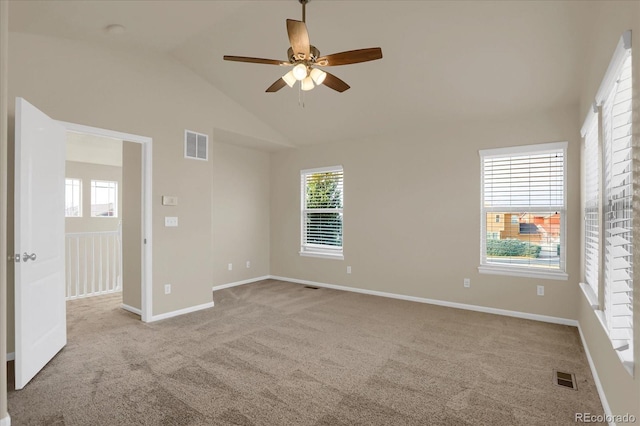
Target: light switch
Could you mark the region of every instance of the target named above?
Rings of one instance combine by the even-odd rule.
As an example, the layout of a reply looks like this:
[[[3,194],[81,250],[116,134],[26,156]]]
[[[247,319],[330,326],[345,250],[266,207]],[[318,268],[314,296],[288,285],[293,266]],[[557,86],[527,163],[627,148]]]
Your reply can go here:
[[[165,217],[165,227],[177,227],[178,225],[178,217]]]
[[[177,206],[178,204],[178,197],[174,196],[162,196],[162,205],[169,206]]]

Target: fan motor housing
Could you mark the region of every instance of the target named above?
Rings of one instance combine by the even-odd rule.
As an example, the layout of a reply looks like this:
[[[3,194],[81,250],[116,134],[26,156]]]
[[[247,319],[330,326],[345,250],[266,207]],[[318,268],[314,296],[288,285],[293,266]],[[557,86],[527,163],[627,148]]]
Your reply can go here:
[[[309,61],[313,63],[317,62],[316,61],[320,56],[320,52],[315,46],[311,45],[310,46],[310,55]],[[295,56],[292,48],[290,47],[288,50],[287,54],[289,59],[291,63],[295,63],[304,60],[299,58]]]

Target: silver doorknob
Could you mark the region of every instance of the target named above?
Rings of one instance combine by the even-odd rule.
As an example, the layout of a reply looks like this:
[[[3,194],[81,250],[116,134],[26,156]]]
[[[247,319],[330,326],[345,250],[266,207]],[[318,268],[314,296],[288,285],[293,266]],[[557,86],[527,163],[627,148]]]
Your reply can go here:
[[[33,252],[30,256],[26,251],[23,255],[23,261],[26,262],[30,259],[34,261],[36,260],[36,254],[34,253]]]

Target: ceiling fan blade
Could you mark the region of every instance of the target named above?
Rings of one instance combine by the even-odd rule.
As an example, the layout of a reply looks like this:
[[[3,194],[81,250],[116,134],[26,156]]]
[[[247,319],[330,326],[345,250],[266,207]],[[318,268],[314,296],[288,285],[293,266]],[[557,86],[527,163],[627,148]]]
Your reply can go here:
[[[310,43],[309,36],[305,22],[289,19],[286,20],[286,21],[289,40],[295,57],[299,55],[305,55],[299,59],[307,59],[310,55]]]
[[[258,58],[238,56],[233,56],[225,55],[222,59],[229,61],[243,62],[252,63],[263,64],[276,65],[287,66],[292,65],[288,62],[278,60]]]
[[[286,86],[286,82],[281,78],[280,78],[274,82],[266,91],[267,93],[271,93],[279,91],[281,89],[285,86]]]
[[[341,93],[349,89],[351,87],[342,80],[330,73],[326,73],[326,77],[322,84],[323,84]]]
[[[377,47],[375,48],[368,48],[342,52],[321,57],[316,60],[316,64],[319,66],[334,66],[351,64],[365,62],[380,59],[383,57],[381,48]]]

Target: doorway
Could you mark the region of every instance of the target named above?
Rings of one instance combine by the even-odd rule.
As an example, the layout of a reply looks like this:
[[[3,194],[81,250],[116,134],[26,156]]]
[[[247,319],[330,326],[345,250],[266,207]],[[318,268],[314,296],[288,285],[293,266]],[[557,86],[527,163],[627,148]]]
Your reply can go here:
[[[138,223],[134,218],[123,221],[117,232],[122,236],[123,255],[119,255],[110,243],[99,243],[108,248],[112,256],[119,257],[114,263],[109,263],[110,271],[102,271],[103,277],[109,275],[110,283],[101,289],[110,289],[122,285],[124,298],[121,307],[139,315],[142,321],[147,323],[152,317],[152,296],[151,273],[152,260],[151,245],[152,225],[151,216],[151,177],[152,139],[147,137],[59,121],[68,133],[82,134],[90,137],[108,139],[115,141],[123,141],[121,145],[122,171],[122,181],[126,181],[126,185],[133,188],[129,191],[120,191],[113,201],[103,198],[92,207],[93,213],[101,215],[108,220],[120,216],[119,209],[114,204],[120,203],[124,206],[133,206],[133,211],[125,212],[125,216],[141,218]],[[126,283],[113,280],[119,267],[122,271],[121,276],[128,277],[134,282],[140,282],[140,292],[133,291],[137,286],[131,286],[127,289]],[[100,191],[107,197],[109,193],[119,192],[113,190],[115,180],[105,180],[94,179],[101,184],[101,189],[91,188]],[[132,249],[138,243],[140,250]],[[95,250],[94,245],[87,245],[90,249]],[[86,201],[83,205],[91,205]],[[90,190],[84,192],[90,195]],[[95,265],[100,265],[97,259]],[[80,250],[83,254],[85,249]],[[83,270],[80,275],[87,271]]]

